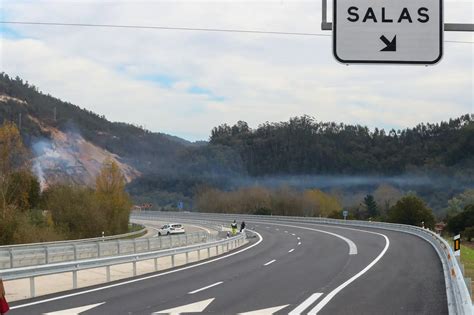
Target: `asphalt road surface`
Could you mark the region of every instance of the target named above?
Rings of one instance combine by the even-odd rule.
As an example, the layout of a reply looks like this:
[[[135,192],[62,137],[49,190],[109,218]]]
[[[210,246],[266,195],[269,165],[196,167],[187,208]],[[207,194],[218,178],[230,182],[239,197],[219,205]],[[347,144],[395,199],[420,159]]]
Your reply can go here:
[[[433,247],[418,237],[402,233],[382,230],[339,227],[291,222],[287,223],[247,222],[247,227],[256,232],[249,245],[219,257],[195,264],[99,286],[13,303],[11,314],[132,314],[189,314],[193,313],[228,314],[448,314],[447,301],[442,265]]]

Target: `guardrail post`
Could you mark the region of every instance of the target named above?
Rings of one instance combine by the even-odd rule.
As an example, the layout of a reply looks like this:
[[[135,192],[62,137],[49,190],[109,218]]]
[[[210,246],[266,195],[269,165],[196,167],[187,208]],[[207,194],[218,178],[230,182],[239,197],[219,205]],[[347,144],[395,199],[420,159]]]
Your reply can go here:
[[[10,268],[13,268],[14,266],[14,262],[13,264],[14,259],[13,254],[13,250],[11,249],[9,249],[10,264]]]
[[[106,282],[110,282],[111,280],[110,266],[106,266]]]
[[[171,262],[173,268],[175,265],[175,255],[173,255],[175,254],[171,255]]]
[[[97,257],[101,257],[100,248],[100,242],[97,242]]]
[[[208,247],[207,250],[208,257],[206,258],[210,258],[210,247]]]
[[[216,245],[216,255],[220,254],[219,253],[219,249],[217,248],[220,246]]]
[[[75,270],[72,272],[73,280],[73,289],[76,289],[77,287],[77,270]]]
[[[198,261],[202,260],[201,259],[201,249],[198,249],[197,252],[198,257]]]
[[[136,276],[137,274],[137,270],[136,263],[138,262],[134,261],[133,262],[133,276]]]
[[[36,296],[35,291],[35,281],[34,277],[31,277],[29,278],[30,282],[30,297],[33,298]]]
[[[49,262],[49,256],[48,247],[46,246],[44,246],[45,254],[45,263],[48,264]]]
[[[117,240],[117,253],[120,254],[121,254],[120,241],[121,240]]]
[[[77,248],[76,244],[73,244],[74,258],[74,260],[77,260]]]
[[[154,270],[157,271],[158,271],[158,258],[154,258]]]
[[[185,254],[186,258],[185,261],[187,265],[189,261],[189,252],[187,252]]]

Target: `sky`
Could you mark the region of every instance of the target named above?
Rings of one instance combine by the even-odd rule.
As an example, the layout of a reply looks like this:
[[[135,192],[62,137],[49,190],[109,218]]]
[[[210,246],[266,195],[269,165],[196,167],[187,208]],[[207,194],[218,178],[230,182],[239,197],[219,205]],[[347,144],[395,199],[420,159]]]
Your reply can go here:
[[[319,33],[325,36],[303,36],[158,30],[94,28],[79,27],[0,24],[0,70],[11,76],[19,76],[46,93],[106,116],[109,120],[126,122],[144,126],[151,131],[168,133],[190,140],[207,140],[212,128],[223,123],[233,124],[242,119],[254,128],[267,121],[286,121],[293,116],[310,115],[321,121],[331,121],[390,129],[412,127],[421,122],[438,122],[474,112],[474,43],[454,43],[458,41],[474,42],[474,33],[445,32],[444,57],[436,66],[358,65],[347,66],[337,62],[332,54],[331,31],[321,31],[321,1],[286,1],[151,1],[137,0],[119,1],[97,0],[0,0],[0,21],[11,21],[139,25],[154,26],[237,29],[289,32]],[[474,2],[465,0],[444,0],[445,22],[474,23]]]

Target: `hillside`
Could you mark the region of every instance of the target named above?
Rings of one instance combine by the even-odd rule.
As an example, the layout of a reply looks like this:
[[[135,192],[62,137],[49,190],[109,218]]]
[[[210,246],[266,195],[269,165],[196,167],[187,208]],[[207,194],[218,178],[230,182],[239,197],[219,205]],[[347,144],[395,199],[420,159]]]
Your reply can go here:
[[[413,128],[386,131],[382,129],[369,130],[366,126],[320,122],[309,116],[291,118],[288,122],[264,123],[254,130],[241,120],[233,126],[221,125],[212,130],[209,142],[192,143],[171,135],[151,132],[137,126],[109,121],[104,117],[40,92],[37,88],[19,78],[12,79],[5,74],[0,74],[0,119],[15,122],[21,125],[21,135],[34,154],[34,170],[46,183],[64,180],[85,184],[90,184],[104,158],[111,158],[118,162],[129,183],[127,188],[137,202],[151,202],[159,206],[174,205],[181,199],[190,208],[195,194],[208,187],[231,190],[247,186],[281,187],[288,186],[298,189],[319,188],[338,195],[344,206],[356,204],[367,194],[387,185],[401,192],[414,191],[427,200],[428,204],[440,213],[446,208],[448,199],[474,186],[474,116],[470,114],[435,124],[419,124]]]

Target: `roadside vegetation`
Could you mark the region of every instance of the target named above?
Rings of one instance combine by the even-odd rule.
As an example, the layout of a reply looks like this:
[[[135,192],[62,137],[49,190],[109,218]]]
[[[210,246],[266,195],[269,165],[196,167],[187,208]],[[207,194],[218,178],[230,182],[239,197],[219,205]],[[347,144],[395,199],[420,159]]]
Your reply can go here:
[[[0,245],[92,237],[101,236],[103,231],[107,235],[123,233],[128,232],[129,215],[131,204],[130,198],[125,191],[125,181],[118,166],[114,162],[105,161],[99,174],[94,188],[78,186],[70,183],[59,183],[51,186],[41,191],[39,181],[31,171],[31,155],[24,145],[18,129],[14,123],[6,122],[0,127]]]
[[[197,193],[194,206],[204,212],[224,213],[295,216],[343,218],[343,209],[348,211],[348,219],[383,221],[423,226],[433,229],[436,221],[432,211],[421,198],[411,193],[397,199],[381,200],[379,205],[373,195],[366,195],[361,204],[351,207],[343,208],[341,200],[337,193],[327,193],[317,189],[298,191],[285,186],[274,190],[255,186],[256,187],[243,188],[233,191],[223,191],[213,188],[202,189]]]

